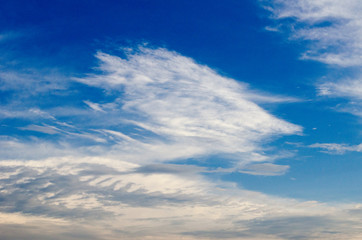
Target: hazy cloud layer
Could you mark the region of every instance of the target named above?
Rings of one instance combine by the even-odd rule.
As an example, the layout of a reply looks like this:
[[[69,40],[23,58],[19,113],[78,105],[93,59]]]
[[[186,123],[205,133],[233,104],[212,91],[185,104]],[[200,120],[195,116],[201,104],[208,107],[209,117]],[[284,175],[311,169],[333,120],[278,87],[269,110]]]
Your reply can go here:
[[[360,205],[333,206],[311,201],[299,201],[272,197],[255,192],[241,190],[230,184],[220,182],[213,183],[200,175],[190,166],[178,167],[174,165],[164,165],[142,166],[114,159],[91,157],[65,157],[26,161],[0,161],[0,167],[3,174],[0,180],[0,198],[1,204],[0,227],[3,239],[29,239],[37,237],[41,239],[51,239],[54,233],[58,239],[117,239],[121,238],[134,239],[160,239],[175,238],[196,239],[241,239],[326,239],[338,239],[346,237],[352,239],[360,234],[359,221],[361,209]]]

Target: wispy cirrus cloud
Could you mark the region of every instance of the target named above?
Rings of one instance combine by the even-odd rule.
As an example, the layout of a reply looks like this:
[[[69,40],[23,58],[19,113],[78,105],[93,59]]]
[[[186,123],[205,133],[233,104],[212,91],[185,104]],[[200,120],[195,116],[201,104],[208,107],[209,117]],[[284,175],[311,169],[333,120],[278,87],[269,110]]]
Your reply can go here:
[[[67,89],[66,84],[67,82],[65,77],[56,70],[51,71],[35,69],[2,69],[0,72],[0,91],[18,91],[27,96],[32,95],[39,93],[43,93],[47,92],[51,90],[63,90]]]
[[[341,144],[333,143],[317,143],[309,146],[309,147],[313,148],[317,148],[322,149],[322,151],[327,153],[334,154],[342,154],[346,152],[362,152],[362,144],[356,145]]]
[[[254,175],[274,176],[282,175],[286,173],[289,168],[289,166],[278,165],[271,163],[262,163],[260,164],[254,164],[245,166],[244,168],[240,170],[240,172],[249,174]]]
[[[261,1],[265,8],[271,12],[271,18],[276,22],[276,27],[271,28],[288,34],[291,41],[301,41],[305,43],[306,49],[301,58],[318,61],[329,65],[338,70],[344,69],[343,77],[330,74],[325,77],[323,81],[315,81],[316,88],[319,96],[323,96],[331,98],[346,98],[348,102],[344,102],[337,105],[333,108],[338,111],[350,113],[360,118],[362,117],[362,73],[361,69],[362,65],[362,6],[359,0],[349,0],[345,1],[331,0],[302,0],[298,1],[278,0],[267,0]]]
[[[28,125],[30,126],[21,127],[18,129],[24,130],[40,132],[50,134],[55,134],[59,133],[59,129],[53,126],[48,126],[32,125]]]
[[[267,0],[262,2],[267,9],[271,11],[274,19],[281,21],[281,26],[288,26],[291,38],[305,40],[310,42],[308,50],[303,54],[302,58],[315,60],[330,64],[334,64],[342,66],[362,66],[362,24],[361,13],[362,9],[359,0],[353,0],[342,1],[334,0],[321,0],[317,1],[309,0],[294,1],[280,0]],[[289,20],[284,22],[282,20]]]
[[[333,107],[332,108],[339,112],[343,112],[352,114],[362,120],[362,84],[361,77],[355,79],[349,79],[351,78],[337,80],[336,82],[325,82],[317,85],[319,96],[322,96],[330,98],[348,99],[348,102],[342,102]]]
[[[122,100],[117,99],[111,103],[112,108],[107,111],[101,104],[86,102],[93,110],[128,114],[128,123],[150,132],[155,136],[153,141],[148,139],[149,149],[164,151],[160,144],[166,140],[169,148],[174,148],[174,152],[179,152],[180,156],[174,155],[170,159],[191,157],[192,156],[224,153],[233,154],[258,152],[260,148],[260,143],[271,137],[286,134],[297,134],[301,131],[300,127],[274,117],[252,101],[258,96],[243,84],[219,75],[208,67],[198,64],[191,59],[165,49],[152,49],[142,48],[133,53],[129,53],[126,59],[98,52],[97,57],[101,63],[98,69],[100,73],[83,78],[77,78],[76,80],[86,84],[122,94]],[[272,97],[262,99],[272,101]],[[155,139],[160,142],[155,145]],[[155,152],[156,155],[166,155]],[[277,97],[275,101],[281,101]],[[186,149],[181,151],[175,149]]]
[[[96,54],[101,64],[97,69],[98,73],[74,80],[102,90],[112,100],[97,102],[91,99],[82,100],[78,106],[60,105],[54,108],[29,109],[22,105],[17,113],[12,102],[4,106],[2,112],[4,118],[21,118],[31,122],[16,128],[30,134],[30,131],[56,135],[55,139],[64,143],[78,141],[77,145],[87,139],[93,140],[94,144],[105,143],[97,149],[107,149],[107,153],[125,156],[133,161],[159,162],[218,154],[225,154],[225,159],[241,167],[251,161],[263,162],[274,161],[274,157],[267,157],[263,152],[263,145],[273,138],[284,135],[301,133],[301,127],[277,118],[258,106],[255,102],[290,102],[291,98],[274,97],[269,94],[265,96],[251,89],[245,84],[222,76],[206,66],[197,63],[191,59],[165,49],[154,49],[142,48],[129,52],[126,59],[102,53]],[[60,120],[72,118],[72,123]],[[125,126],[128,130],[124,131]]]
[[[319,86],[319,91],[321,95],[331,96],[342,97],[348,97],[356,101],[362,101],[362,81],[358,79],[352,80],[350,80],[346,79],[346,80],[339,82],[335,83],[331,82],[327,82],[320,85]]]
[[[341,104],[335,107],[336,110],[343,112],[347,112],[359,117],[362,117],[362,82],[361,77],[355,79],[351,79],[347,78],[347,79],[338,80],[335,82],[325,82],[317,86],[318,91],[320,96],[332,97],[345,98],[349,99],[348,103]]]

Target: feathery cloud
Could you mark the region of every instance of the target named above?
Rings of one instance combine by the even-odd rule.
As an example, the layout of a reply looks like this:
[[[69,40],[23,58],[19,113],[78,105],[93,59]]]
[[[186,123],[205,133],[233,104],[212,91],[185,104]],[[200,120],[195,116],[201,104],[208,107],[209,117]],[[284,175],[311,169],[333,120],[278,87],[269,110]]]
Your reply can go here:
[[[128,119],[119,119],[151,133],[156,137],[149,139],[147,143],[138,141],[138,145],[142,145],[152,151],[148,156],[157,155],[167,159],[167,149],[173,149],[173,154],[169,155],[168,160],[203,155],[220,154],[218,153],[237,154],[258,152],[261,148],[260,143],[272,137],[287,134],[299,134],[302,128],[277,118],[268,113],[251,100],[257,98],[256,94],[249,90],[243,83],[221,76],[211,69],[195,62],[191,59],[165,49],[154,49],[142,48],[139,50],[129,54],[126,59],[98,52],[97,57],[101,63],[97,73],[84,78],[77,78],[76,80],[91,86],[97,87],[122,95],[122,100],[117,98],[112,104],[112,108],[108,112],[128,114]],[[102,105],[92,103],[93,107],[107,111]]]
[[[341,107],[337,107],[338,110],[348,112],[361,117],[362,102],[361,98],[362,94],[362,73],[360,69],[362,65],[362,6],[359,0],[348,0],[344,1],[332,0],[302,0],[298,1],[280,0],[262,0],[262,5],[272,13],[272,17],[277,23],[277,28],[282,29],[286,27],[291,40],[302,40],[307,44],[307,49],[303,54],[301,59],[309,59],[319,61],[337,67],[355,67],[353,76],[347,77],[343,79],[334,79],[331,76],[328,81],[316,84],[320,95],[332,97],[343,97],[351,100],[350,104]]]
[[[286,23],[289,28],[292,39],[298,39],[310,41],[309,50],[304,53],[303,58],[308,59],[312,59],[330,64],[334,64],[342,66],[362,66],[362,21],[361,14],[362,8],[359,0],[348,0],[344,1],[332,0],[318,0],[320,1],[309,0],[291,1],[285,0],[260,1],[265,4],[264,6],[273,13],[273,18],[280,20],[289,19]]]

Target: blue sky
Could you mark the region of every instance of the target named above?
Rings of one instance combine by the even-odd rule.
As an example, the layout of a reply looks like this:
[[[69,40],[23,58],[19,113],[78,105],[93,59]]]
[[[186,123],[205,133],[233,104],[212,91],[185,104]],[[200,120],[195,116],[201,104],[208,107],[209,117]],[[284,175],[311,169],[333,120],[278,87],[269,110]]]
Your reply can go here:
[[[170,1],[159,0],[85,1],[15,1],[2,1],[0,8],[0,157],[0,239],[243,239],[359,239],[361,235],[362,199],[361,190],[362,114],[362,7],[358,0],[322,0]]]

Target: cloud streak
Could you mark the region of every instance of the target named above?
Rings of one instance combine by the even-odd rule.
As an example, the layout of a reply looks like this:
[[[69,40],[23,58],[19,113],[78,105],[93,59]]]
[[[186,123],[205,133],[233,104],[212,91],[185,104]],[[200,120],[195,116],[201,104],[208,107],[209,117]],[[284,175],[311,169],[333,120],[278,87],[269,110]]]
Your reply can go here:
[[[333,143],[317,143],[309,146],[309,147],[314,148],[320,148],[324,152],[332,154],[343,154],[346,152],[362,152],[362,144],[356,145],[339,144]]]

